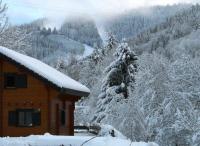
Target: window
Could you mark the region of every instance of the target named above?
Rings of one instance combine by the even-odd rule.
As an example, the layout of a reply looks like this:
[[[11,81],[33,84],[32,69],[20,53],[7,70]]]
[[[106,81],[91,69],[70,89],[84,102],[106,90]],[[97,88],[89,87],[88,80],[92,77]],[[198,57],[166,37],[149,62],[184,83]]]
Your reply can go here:
[[[9,111],[8,119],[9,117],[8,121],[8,125],[11,126],[16,126],[16,117],[17,119],[16,112],[14,111]]]
[[[16,78],[16,87],[19,88],[27,88],[27,76],[25,75],[17,75]]]
[[[19,109],[15,111],[11,111],[10,110],[8,118],[9,116],[8,122],[9,126],[19,126],[26,127],[39,126],[41,122],[41,116],[40,109]]]
[[[66,119],[65,114],[65,110],[61,110],[61,125],[64,126],[65,124],[65,117]]]
[[[25,75],[19,75],[12,73],[6,73],[5,76],[5,81],[4,83],[6,88],[27,88],[27,76]]]
[[[32,117],[32,110],[19,110],[18,113],[18,126],[25,126],[29,127],[33,126],[33,124],[32,120],[33,122]]]
[[[14,88],[16,86],[15,82],[16,84],[15,78],[15,74],[5,74],[5,87],[8,88]]]

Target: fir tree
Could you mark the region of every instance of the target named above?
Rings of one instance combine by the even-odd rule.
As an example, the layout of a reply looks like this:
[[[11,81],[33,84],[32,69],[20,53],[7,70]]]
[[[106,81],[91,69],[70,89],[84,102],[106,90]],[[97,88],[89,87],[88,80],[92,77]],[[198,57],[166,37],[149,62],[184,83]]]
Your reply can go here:
[[[48,28],[47,33],[47,35],[50,35],[51,33],[51,28]]]
[[[55,26],[52,33],[54,34],[58,34],[58,32]]]
[[[54,67],[58,70],[63,70],[65,66],[65,64],[62,58],[59,58],[57,61],[56,67]]]
[[[102,61],[102,49],[96,48],[95,49],[91,55],[90,58],[92,61],[93,62],[96,64],[97,64]]]
[[[129,91],[133,89],[134,76],[136,71],[137,66],[136,63],[137,58],[134,52],[130,50],[129,46],[128,45],[124,40],[118,47],[115,54],[116,58],[116,60],[111,63],[105,70],[106,76],[103,81],[103,84],[101,89],[102,93],[99,96],[99,100],[97,104],[98,108],[96,112],[96,115],[93,120],[97,121],[95,122],[100,122],[107,116],[114,113],[114,111],[112,111],[112,105],[116,103],[116,102],[120,102],[124,99],[128,98],[129,94]]]
[[[117,59],[114,61],[106,68],[105,73],[107,73],[107,76],[103,83],[102,90],[104,91],[109,87],[115,86],[119,86],[118,90],[115,92],[119,93],[123,93],[125,98],[129,97],[128,96],[128,86],[132,86],[131,82],[134,82],[134,75],[136,71],[137,67],[136,62],[137,58],[134,52],[130,50],[129,46],[128,45],[124,40],[118,47],[115,54],[113,55],[115,55]]]
[[[103,50],[102,48],[103,51],[102,52],[103,55],[110,54],[107,52],[109,52],[117,47],[118,43],[117,39],[115,37],[112,33],[110,33],[109,32],[108,37],[106,44],[106,45]]]

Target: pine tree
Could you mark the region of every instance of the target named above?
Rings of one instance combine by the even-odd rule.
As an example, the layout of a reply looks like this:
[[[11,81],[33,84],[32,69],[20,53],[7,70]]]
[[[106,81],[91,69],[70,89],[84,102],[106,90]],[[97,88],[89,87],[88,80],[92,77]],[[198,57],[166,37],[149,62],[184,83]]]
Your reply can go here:
[[[133,86],[129,83],[134,82],[134,75],[136,71],[137,67],[136,62],[137,58],[134,52],[130,50],[129,46],[128,45],[124,40],[118,47],[115,54],[113,55],[115,55],[117,59],[114,61],[106,68],[105,73],[107,73],[107,76],[105,80],[104,81],[102,88],[104,91],[109,87],[115,86],[119,86],[117,93],[121,93],[123,92],[125,98],[129,97],[128,96],[128,85]]]
[[[46,36],[47,34],[47,30],[44,26],[40,32],[40,34]]]
[[[62,58],[59,58],[57,61],[56,67],[54,67],[58,70],[63,70],[65,68],[65,64]]]
[[[95,49],[91,55],[90,58],[92,61],[93,62],[96,64],[97,64],[102,61],[102,51],[101,50],[103,49],[96,48]]]
[[[51,28],[48,28],[47,33],[47,35],[50,35],[51,33]]]
[[[103,84],[101,89],[102,93],[98,96],[99,100],[97,104],[98,108],[96,112],[96,115],[93,120],[97,121],[95,122],[100,122],[107,116],[114,113],[114,111],[112,111],[112,105],[116,103],[116,102],[120,102],[125,99],[127,99],[129,95],[129,91],[133,89],[134,76],[137,68],[136,62],[137,58],[134,52],[130,50],[129,46],[128,45],[124,40],[118,47],[115,54],[116,60],[111,63],[105,70],[106,76],[103,81]]]
[[[108,36],[107,43],[106,41],[106,46],[104,48],[103,50],[102,48],[103,52],[102,54],[104,55],[109,53],[108,52],[116,48],[118,44],[118,42],[114,35],[111,33],[109,33]]]
[[[52,33],[54,34],[58,34],[58,32],[55,26]]]

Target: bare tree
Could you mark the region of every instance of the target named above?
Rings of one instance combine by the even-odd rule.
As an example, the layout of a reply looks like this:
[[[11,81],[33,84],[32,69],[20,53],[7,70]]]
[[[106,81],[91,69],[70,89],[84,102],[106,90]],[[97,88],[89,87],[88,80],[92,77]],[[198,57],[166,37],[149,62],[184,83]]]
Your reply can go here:
[[[1,1],[3,0],[0,0],[0,36],[2,34],[8,25],[8,18],[6,14],[6,12],[8,8],[6,4]]]

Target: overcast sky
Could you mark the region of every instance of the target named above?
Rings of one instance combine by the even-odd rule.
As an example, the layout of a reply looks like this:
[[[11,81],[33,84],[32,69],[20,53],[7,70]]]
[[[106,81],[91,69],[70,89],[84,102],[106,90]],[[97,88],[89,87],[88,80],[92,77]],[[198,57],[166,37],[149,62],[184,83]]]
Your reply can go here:
[[[63,19],[64,17],[69,16],[77,15],[81,14],[85,14],[89,15],[93,17],[101,17],[107,15],[120,13],[127,10],[140,7],[143,7],[155,5],[167,5],[167,4],[171,5],[177,3],[195,3],[200,2],[200,0],[3,0],[4,3],[7,3],[8,7],[8,15],[12,24],[19,24],[29,22],[35,19],[43,17],[49,17],[55,20]]]

